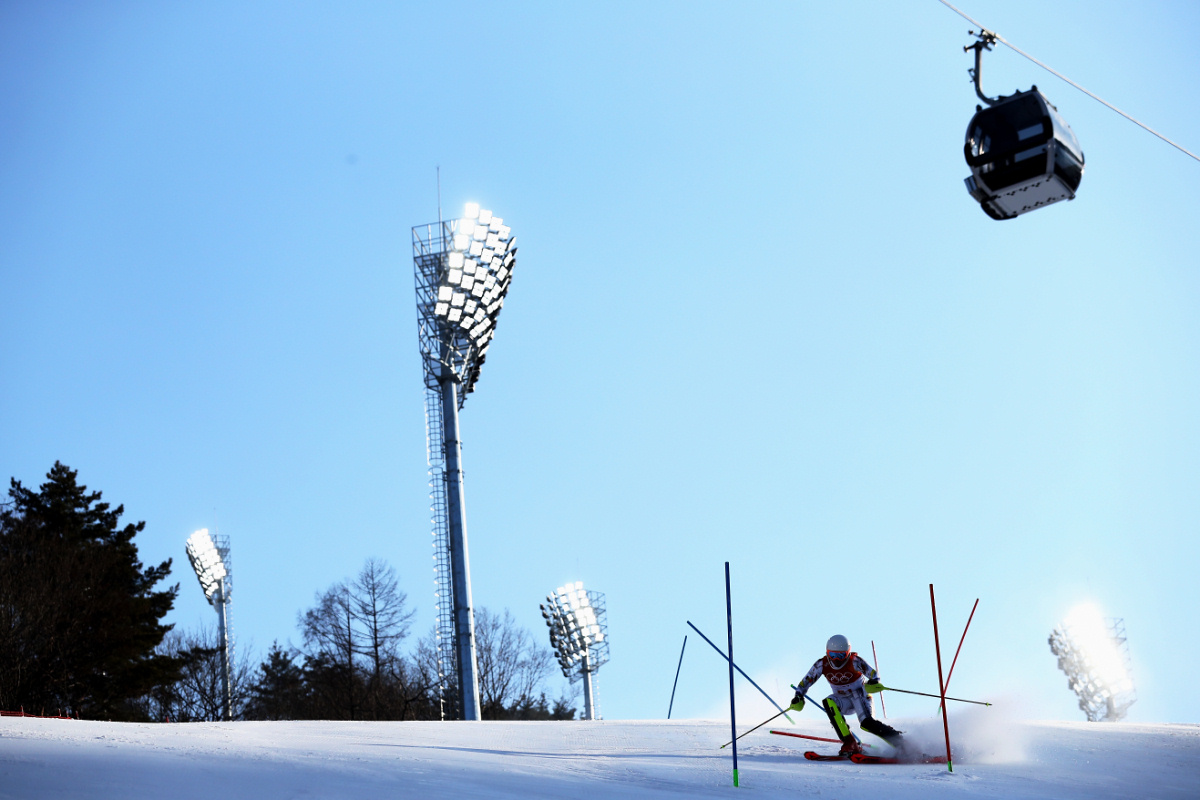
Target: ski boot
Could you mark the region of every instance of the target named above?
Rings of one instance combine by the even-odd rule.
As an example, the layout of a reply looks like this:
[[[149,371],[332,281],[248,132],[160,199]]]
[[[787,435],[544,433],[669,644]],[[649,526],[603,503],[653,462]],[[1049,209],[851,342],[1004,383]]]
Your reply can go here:
[[[853,738],[844,740],[839,751],[838,755],[843,757],[848,758],[852,755],[859,754],[863,752],[862,748],[859,742]]]
[[[860,728],[881,738],[894,747],[899,747],[902,736],[901,732],[882,722],[870,716],[869,716],[860,721]]]

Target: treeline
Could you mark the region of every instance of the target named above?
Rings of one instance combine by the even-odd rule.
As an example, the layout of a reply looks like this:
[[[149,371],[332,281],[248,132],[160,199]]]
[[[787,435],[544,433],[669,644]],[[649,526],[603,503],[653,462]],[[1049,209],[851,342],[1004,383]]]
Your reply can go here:
[[[139,562],[133,538],[145,524],[118,526],[123,507],[111,508],[76,482],[76,473],[57,462],[37,493],[12,480],[8,502],[0,506],[0,710],[67,714],[84,718],[186,722],[219,720],[222,707],[218,632],[210,626],[182,633],[161,622],[172,607],[180,587],[155,588],[170,575],[171,560],[147,569]],[[412,611],[393,568],[380,559],[368,559],[358,575],[316,594],[313,606],[298,615],[299,646],[273,644],[260,664],[238,649],[231,667],[232,707],[235,720],[434,720],[443,718],[433,631],[411,643]],[[545,687],[556,666],[550,653],[505,610],[501,615],[480,607],[476,611],[476,636],[482,716],[486,719],[572,720],[576,715],[572,694],[548,700]]]

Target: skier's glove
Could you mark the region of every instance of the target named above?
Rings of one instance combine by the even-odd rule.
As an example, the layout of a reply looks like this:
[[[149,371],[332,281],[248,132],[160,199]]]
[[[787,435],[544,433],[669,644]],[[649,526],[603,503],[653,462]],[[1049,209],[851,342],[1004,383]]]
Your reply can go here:
[[[868,694],[878,693],[886,688],[880,681],[876,680],[867,681],[865,685],[865,689]]]
[[[798,712],[802,711],[805,704],[805,700],[803,694],[797,690],[788,709]]]

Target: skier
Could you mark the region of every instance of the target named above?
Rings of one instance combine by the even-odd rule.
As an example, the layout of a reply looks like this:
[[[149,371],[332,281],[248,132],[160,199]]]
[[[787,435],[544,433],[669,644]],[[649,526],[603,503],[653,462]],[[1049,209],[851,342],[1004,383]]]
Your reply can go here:
[[[846,756],[862,752],[861,745],[850,730],[844,715],[854,712],[861,728],[880,737],[897,749],[901,748],[901,732],[873,717],[873,700],[871,695],[884,689],[875,670],[851,649],[848,639],[840,634],[828,639],[826,655],[817,661],[797,687],[790,709],[800,711],[805,704],[804,693],[823,675],[834,692],[825,699],[822,705],[842,744],[840,755]]]

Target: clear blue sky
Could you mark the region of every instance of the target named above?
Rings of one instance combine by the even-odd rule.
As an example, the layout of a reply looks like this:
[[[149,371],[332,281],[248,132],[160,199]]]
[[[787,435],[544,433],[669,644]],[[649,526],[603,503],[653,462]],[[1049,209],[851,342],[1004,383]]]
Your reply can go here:
[[[537,602],[568,579],[607,593],[613,658],[597,682],[606,717],[663,717],[687,618],[715,637],[724,629],[723,561],[732,561],[737,660],[780,699],[839,631],[867,651],[874,639],[889,684],[936,692],[927,584],[937,585],[945,648],[952,648],[976,596],[982,600],[955,675],[952,695],[1001,698],[1021,716],[1082,719],[1045,639],[1074,603],[1089,599],[1127,623],[1140,697],[1131,720],[1200,722],[1200,699],[1179,682],[1199,659],[1200,289],[1195,162],[1004,47],[985,57],[984,88],[994,94],[1038,84],[1074,127],[1088,160],[1078,199],[1003,224],[988,219],[963,189],[962,135],[977,102],[967,77],[970,24],[933,0],[905,3],[418,4],[5,2],[0,5],[0,471],[35,487],[57,458],[148,527],[138,539],[146,563],[172,557],[182,593],[170,619],[185,629],[214,621],[183,555],[186,536],[205,526],[233,540],[237,637],[261,656],[273,640],[296,640],[296,615],[323,589],[379,555],[397,567],[423,633],[434,621],[421,370],[416,332],[409,228],[437,218],[436,166],[447,217],[476,200],[511,223],[521,249],[514,281],[483,375],[462,416],[474,600],[544,633]],[[964,2],[962,9],[1070,77],[1192,149],[1200,148],[1200,7],[1191,2]],[[692,635],[676,700],[676,717],[724,714],[723,664]],[[894,698],[892,715],[928,715],[931,704]]]

